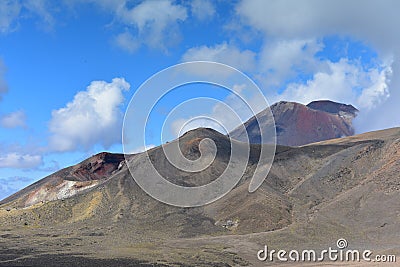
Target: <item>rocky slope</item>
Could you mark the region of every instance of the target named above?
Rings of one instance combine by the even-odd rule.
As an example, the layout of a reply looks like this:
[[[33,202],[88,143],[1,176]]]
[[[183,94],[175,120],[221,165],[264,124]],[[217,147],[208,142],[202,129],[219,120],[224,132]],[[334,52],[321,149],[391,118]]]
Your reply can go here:
[[[270,173],[260,188],[252,194],[247,191],[250,176],[257,158],[257,145],[253,145],[248,168],[237,187],[221,199],[204,207],[192,208],[178,208],[161,203],[148,196],[132,179],[120,155],[99,154],[79,164],[56,173],[2,201],[0,207],[0,265],[7,266],[24,265],[71,266],[71,261],[77,265],[139,266],[139,263],[160,266],[257,266],[256,252],[266,244],[276,249],[313,248],[318,249],[333,246],[338,238],[346,238],[353,248],[367,248],[377,252],[400,253],[400,247],[400,138],[400,128],[387,130],[321,142],[300,147],[278,146],[275,159]],[[149,151],[156,167],[177,184],[196,185],[215,179],[215,175],[225,168],[230,142],[227,137],[209,129],[196,129],[181,137],[181,146],[185,157],[194,159],[199,156],[198,142],[204,138],[213,139],[219,149],[215,161],[205,172],[189,175],[174,169],[161,154],[160,146]],[[61,184],[72,183],[93,183],[69,195],[47,194],[46,190],[57,193]],[[137,154],[127,160],[134,160],[145,155]],[[34,197],[35,202],[28,202]]]
[[[25,188],[0,202],[0,203],[14,202],[16,207],[27,207],[38,203],[42,203],[54,200],[70,197],[80,192],[93,187],[108,179],[114,172],[120,170],[122,166],[121,164],[124,160],[124,154],[113,154],[102,152],[76,165],[61,170]]]
[[[356,117],[358,110],[352,106],[328,101],[316,101],[312,102],[306,106],[298,103],[282,101],[275,104],[270,107],[275,121],[277,140],[277,144],[292,146],[298,146],[320,141],[354,135],[354,130],[352,124],[352,120]],[[233,138],[244,141],[247,130],[250,143],[261,143],[260,133],[268,129],[273,122],[266,111],[263,111],[251,118],[244,124],[246,131],[244,131],[239,128],[232,131],[229,135]]]

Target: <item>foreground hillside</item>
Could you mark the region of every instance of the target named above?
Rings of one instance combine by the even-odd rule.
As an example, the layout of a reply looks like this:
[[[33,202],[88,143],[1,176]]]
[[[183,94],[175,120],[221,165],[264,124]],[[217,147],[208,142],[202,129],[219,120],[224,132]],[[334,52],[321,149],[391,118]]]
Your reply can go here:
[[[331,140],[299,147],[278,147],[271,171],[261,187],[254,193],[248,193],[249,179],[257,161],[257,145],[252,146],[252,151],[246,173],[236,188],[222,199],[203,207],[195,208],[179,208],[160,203],[149,196],[139,188],[130,175],[123,156],[103,153],[52,175],[2,201],[0,207],[0,266],[28,265],[67,266],[75,265],[130,266],[240,266],[258,265],[257,252],[266,245],[277,249],[319,249],[334,245],[337,239],[346,238],[352,248],[367,248],[377,252],[400,253],[400,127],[341,139]],[[196,129],[182,136],[180,140],[184,156],[194,159],[199,156],[198,143],[204,138],[213,139],[219,149],[213,165],[195,176],[174,170],[163,156],[159,147],[152,149],[149,153],[156,167],[174,182],[191,186],[204,184],[214,179],[226,166],[229,155],[229,138],[209,129]],[[144,154],[131,155],[129,161]]]

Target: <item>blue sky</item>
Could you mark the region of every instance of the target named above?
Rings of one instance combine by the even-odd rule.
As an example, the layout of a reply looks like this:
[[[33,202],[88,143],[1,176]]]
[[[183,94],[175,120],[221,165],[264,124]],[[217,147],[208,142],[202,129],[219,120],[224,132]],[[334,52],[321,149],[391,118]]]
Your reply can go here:
[[[296,101],[306,104],[312,100],[327,99],[352,104],[361,111],[355,124],[357,132],[361,132],[399,126],[398,111],[399,87],[399,65],[397,60],[400,47],[399,19],[394,7],[400,5],[395,1],[273,1],[183,1],[161,0],[147,1],[105,0],[93,1],[5,0],[0,3],[0,199],[61,168],[74,164],[99,151],[122,152],[121,137],[123,115],[131,98],[139,86],[154,74],[168,67],[185,61],[208,60],[230,65],[245,73],[257,83],[271,104],[280,100]],[[216,86],[194,84],[174,91],[159,103],[158,112],[148,126],[158,130],[169,112],[180,103],[195,97],[209,97],[228,102],[232,100],[227,92]],[[176,125],[199,114],[208,114],[227,122],[227,129],[234,127],[211,103],[192,107],[190,111],[173,119],[168,127],[171,139],[176,133]],[[160,138],[157,134],[149,139],[147,146],[159,145]],[[199,121],[191,126],[214,126],[203,121]],[[137,151],[142,149],[138,143]]]

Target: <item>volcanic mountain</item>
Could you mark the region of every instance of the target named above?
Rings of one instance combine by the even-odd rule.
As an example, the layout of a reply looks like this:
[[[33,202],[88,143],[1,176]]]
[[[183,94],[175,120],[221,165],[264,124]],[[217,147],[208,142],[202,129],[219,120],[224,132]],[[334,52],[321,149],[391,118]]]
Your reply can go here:
[[[306,106],[299,103],[282,101],[275,104],[270,107],[275,123],[277,138],[277,144],[292,146],[298,146],[320,141],[332,139],[346,136],[350,136],[354,134],[354,129],[352,125],[352,120],[356,117],[358,110],[352,106],[325,100],[311,102]],[[251,143],[261,143],[260,131],[267,135],[266,129],[269,129],[274,122],[268,115],[271,114],[265,110],[251,118],[244,124],[245,128],[237,128],[230,133],[230,136],[235,139],[245,141],[246,130]]]
[[[346,238],[352,249],[370,249],[376,254],[400,254],[400,128],[386,130],[310,144],[298,147],[278,146],[272,168],[261,187],[253,193],[248,193],[248,185],[258,159],[259,144],[252,144],[246,171],[236,187],[224,197],[208,205],[194,208],[180,208],[158,202],[143,191],[132,178],[126,165],[126,161],[139,164],[146,153],[132,155],[126,158],[118,154],[100,153],[75,166],[69,167],[45,178],[0,202],[0,266],[247,266],[266,266],[257,260],[257,252],[266,245],[272,249],[320,249],[335,248],[336,239]],[[231,141],[228,137],[210,129],[200,128],[187,133],[174,142],[179,142],[183,155],[189,159],[197,159],[200,155],[200,141],[206,138],[213,140],[218,150],[213,163],[206,170],[192,174],[178,170],[168,162],[160,146],[147,151],[155,167],[171,182],[192,187],[213,181],[224,170],[229,159]]]

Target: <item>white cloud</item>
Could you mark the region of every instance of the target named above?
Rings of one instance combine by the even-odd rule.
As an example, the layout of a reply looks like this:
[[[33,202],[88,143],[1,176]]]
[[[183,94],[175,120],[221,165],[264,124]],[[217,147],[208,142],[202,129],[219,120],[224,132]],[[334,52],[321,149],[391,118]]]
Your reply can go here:
[[[124,50],[125,50],[131,53],[135,52],[139,47],[140,46],[140,42],[136,39],[134,37],[131,33],[127,32],[123,32],[125,33],[121,33],[116,36],[115,41],[117,45],[118,46]]]
[[[24,19],[29,18],[33,15],[39,17],[44,24],[43,24],[47,29],[52,27],[55,21],[51,11],[50,13],[50,2],[47,0],[4,0],[0,2],[0,33],[6,33],[14,31],[18,28],[20,19]]]
[[[168,52],[168,48],[176,44],[181,40],[180,24],[188,19],[188,9],[189,5],[182,4],[178,1],[170,0],[143,0],[139,1],[123,0],[87,0],[83,2],[94,4],[92,5],[99,7],[104,11],[112,14],[114,18],[111,24],[115,24],[119,23],[125,28],[125,32],[118,34],[115,38],[114,42],[123,49],[131,52],[143,45],[155,49],[159,49]],[[208,16],[212,10],[212,4],[202,3],[198,4],[194,3],[196,7],[196,11],[200,8]],[[76,0],[69,0],[66,4],[71,7],[82,4],[82,1]]]
[[[393,71],[391,67],[387,67],[382,70],[372,69],[368,74],[371,82],[370,86],[366,87],[358,98],[357,101],[359,107],[364,108],[368,110],[375,108],[380,104],[390,97],[389,89],[390,79]]]
[[[20,3],[18,1],[8,0],[2,0],[4,1],[0,1],[0,32],[2,33],[6,33],[10,31],[14,30],[16,20],[20,13],[21,7]]]
[[[309,39],[277,40],[271,40],[264,45],[259,54],[247,49],[242,50],[235,46],[225,43],[219,44],[212,46],[204,46],[194,47],[187,50],[182,57],[182,61],[190,61],[203,60],[220,62],[229,65],[249,74],[258,81],[265,91],[279,87],[287,80],[296,77],[299,73],[308,74],[327,66],[314,56],[323,49],[323,45],[321,41],[311,38]]]
[[[327,62],[328,67],[328,71],[317,71],[313,76],[313,78],[303,83],[290,83],[281,94],[276,97],[280,100],[295,101],[306,104],[313,100],[326,99],[342,102],[350,99],[355,100],[355,93],[352,89],[359,84],[360,67],[358,66],[350,64],[348,61],[344,59],[336,63]]]
[[[57,151],[68,151],[76,149],[89,149],[96,144],[100,144],[107,148],[113,144],[120,141],[121,132],[122,114],[120,107],[124,100],[123,91],[129,90],[130,86],[123,78],[114,78],[110,84],[104,81],[94,81],[87,87],[86,91],[78,92],[75,96],[73,101],[68,103],[66,107],[53,111],[51,120],[49,124],[49,129],[51,133],[50,140],[50,150]]]
[[[205,0],[195,0],[190,3],[191,11],[192,15],[195,17],[200,20],[205,20],[210,19],[214,16],[216,12],[215,7],[211,1]]]
[[[31,169],[37,167],[43,163],[42,157],[39,155],[22,154],[16,153],[10,153],[3,156],[0,156],[0,168],[8,168],[27,169]]]
[[[320,51],[323,47],[322,43],[315,39],[293,39],[289,40],[276,40],[268,42],[262,49],[258,66],[260,73],[257,78],[262,82],[264,86],[280,86],[287,79],[295,77],[299,72],[300,69],[302,73],[311,73],[321,66],[319,60],[314,57],[316,53]]]
[[[0,118],[0,124],[2,127],[9,128],[26,127],[26,115],[24,111],[20,110],[19,111],[13,112],[5,115]]]
[[[132,30],[137,32],[131,39],[129,35],[117,35],[117,43],[123,43],[122,47],[131,49],[139,44],[143,44],[155,49],[167,50],[168,47],[177,43],[181,38],[179,30],[179,22],[185,21],[187,18],[187,11],[185,7],[181,5],[175,4],[171,1],[167,0],[146,0],[135,6],[130,8],[127,1],[100,1],[99,4],[112,10],[118,20],[128,27],[133,27]],[[129,45],[130,41],[134,44]]]
[[[145,1],[125,13],[124,17],[127,22],[136,24],[139,32],[139,38],[143,38],[146,43],[151,47],[160,48],[164,48],[164,44],[170,42],[174,43],[179,37],[175,31],[177,26],[177,22],[186,20],[187,16],[186,9],[182,6],[176,5],[169,1],[161,1]]]
[[[236,6],[236,11],[243,22],[260,30],[269,36],[281,38],[300,38],[319,37],[334,34],[343,34],[366,40],[386,47],[395,45],[393,42],[387,45],[386,40],[399,40],[400,29],[396,26],[398,21],[398,10],[400,6],[399,2],[395,0],[384,0],[380,1],[366,0],[362,0],[348,1],[344,0],[328,1],[310,0],[302,1],[292,1],[288,0],[278,1],[248,0],[243,0]]]
[[[300,102],[306,104],[314,100],[326,99],[346,103],[351,103],[364,110],[368,110],[373,108],[388,97],[389,93],[387,89],[389,84],[392,71],[391,66],[382,65],[382,70],[374,69],[364,70],[360,64],[356,62],[350,62],[346,59],[342,59],[338,62],[334,62],[326,61],[328,68],[326,71],[319,71],[314,74],[313,78],[304,83],[293,83],[289,84],[282,94],[276,96],[276,100],[284,100]]]
[[[394,61],[392,65],[393,75],[390,75],[390,70],[383,70],[374,76],[376,80],[383,80],[383,75],[385,72],[391,77],[390,82],[390,97],[388,97],[388,88],[383,83],[379,83],[371,89],[372,93],[369,92],[360,98],[360,102],[366,96],[368,96],[365,102],[376,106],[374,108],[363,110],[354,122],[356,130],[359,133],[368,131],[377,130],[393,127],[400,127],[400,117],[396,115],[400,113],[400,106],[398,102],[400,98],[400,90],[398,90],[400,83],[400,79],[399,75],[400,65],[400,61]],[[372,95],[372,99],[377,99],[373,96],[380,96],[377,101],[369,101]],[[385,94],[382,96],[382,91]]]
[[[206,61],[214,61],[226,64],[236,68],[242,71],[249,71],[254,69],[256,64],[255,53],[249,50],[240,51],[236,46],[230,45],[226,44],[228,43],[222,43],[211,47],[205,46],[195,47],[188,49],[182,57],[182,61],[197,61],[201,60]]]
[[[50,2],[47,0],[24,0],[22,3],[24,7],[32,13],[36,15],[41,18],[42,22],[46,29],[50,29],[54,26],[55,20],[51,12],[50,11]]]

